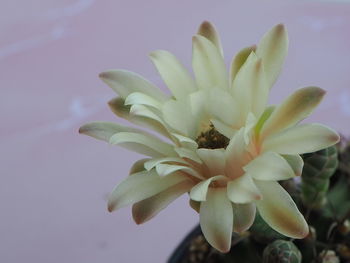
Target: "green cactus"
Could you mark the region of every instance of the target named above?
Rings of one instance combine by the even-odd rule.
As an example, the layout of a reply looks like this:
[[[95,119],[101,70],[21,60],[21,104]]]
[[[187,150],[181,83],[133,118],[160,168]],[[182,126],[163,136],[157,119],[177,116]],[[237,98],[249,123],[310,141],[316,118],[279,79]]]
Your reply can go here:
[[[333,146],[316,152],[303,155],[304,162],[304,166],[302,175],[301,194],[301,198],[304,205],[310,208],[315,209],[320,209],[326,202],[326,195],[328,191],[331,177],[334,173],[338,166],[337,150],[335,146]]]
[[[309,235],[302,239],[291,240],[272,229],[262,218],[258,211],[253,225],[247,232],[233,236],[231,251],[226,254],[220,254],[211,247],[209,252],[202,257],[196,256],[199,261],[194,261],[193,253],[188,253],[187,261],[181,263],[245,263],[249,262],[260,263],[329,263],[350,262],[350,145],[347,141],[342,144],[320,151],[303,155],[305,164],[300,183],[293,179],[280,182],[293,198],[308,224],[310,230]],[[137,164],[136,168],[141,165]]]
[[[277,240],[265,247],[263,254],[263,263],[301,263],[302,259],[302,256],[299,250],[293,243],[294,242],[283,240]]]

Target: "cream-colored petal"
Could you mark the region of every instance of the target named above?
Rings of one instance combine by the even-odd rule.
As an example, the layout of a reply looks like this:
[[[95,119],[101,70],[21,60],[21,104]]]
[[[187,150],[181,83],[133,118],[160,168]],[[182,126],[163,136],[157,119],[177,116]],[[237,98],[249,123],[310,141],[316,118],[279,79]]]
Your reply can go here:
[[[228,89],[228,79],[225,64],[220,52],[212,42],[206,38],[199,35],[193,36],[193,50],[192,65],[196,81],[198,87],[204,89],[209,89],[214,87],[224,89]]]
[[[254,202],[261,199],[261,194],[259,190],[257,188],[252,178],[249,174],[246,174],[234,180],[229,182],[227,185],[227,194],[230,200],[234,203],[238,204],[242,204]]]
[[[187,174],[200,179],[203,179],[203,177],[195,170],[190,167],[182,165],[169,164],[165,164],[161,163],[163,164],[159,164],[156,166],[156,170],[159,175],[159,176],[163,176],[172,175],[174,172],[181,171]]]
[[[110,138],[110,144],[117,144],[123,147],[136,152],[149,156],[157,158],[158,157],[168,156],[172,157],[176,156],[173,146],[169,144],[162,141],[154,136],[145,134],[129,132],[121,132],[114,135]]]
[[[178,174],[174,174],[173,176],[165,177],[160,177],[153,171],[150,172],[146,171],[129,176],[120,183],[114,189],[111,193],[108,200],[108,209],[110,212],[116,210],[120,208],[140,201],[146,199],[167,189],[181,182],[189,180],[187,178]]]
[[[252,225],[254,221],[256,212],[256,205],[253,203],[249,203],[247,204],[232,204],[233,208],[234,216],[233,228],[234,232],[241,233],[249,229]]]
[[[207,197],[207,201],[201,202],[200,209],[200,225],[203,233],[207,241],[215,248],[221,252],[225,253],[229,251],[231,247],[232,228],[233,216],[233,211],[231,203],[227,198],[225,188],[209,188]]]
[[[281,104],[277,107],[275,109],[267,120],[262,128],[261,133],[261,137],[265,138],[267,136],[278,132],[293,126],[311,114],[311,113],[320,102],[325,94],[325,91],[317,87],[307,87],[298,90],[291,95]]]
[[[256,184],[263,195],[263,199],[257,202],[257,207],[260,214],[267,224],[275,230],[284,235],[293,238],[304,238],[308,234],[309,230],[307,223],[290,196],[277,182],[265,181],[256,181]]]
[[[261,180],[266,180],[270,181],[283,180],[289,179],[295,176],[295,173],[287,161],[283,157],[278,154],[274,152],[266,152],[256,158],[243,168],[245,172],[249,173],[254,179]]]
[[[254,50],[254,53],[256,49],[256,45],[255,45],[248,47],[244,48],[238,52],[231,62],[230,71],[230,85],[232,85],[233,81],[235,78],[238,72],[246,61],[248,57]]]
[[[151,219],[155,216],[162,210],[167,207],[170,203],[179,197],[183,194],[189,191],[194,184],[190,181],[183,181],[155,195],[134,204],[132,208],[132,213],[134,221],[138,224],[141,224]]]
[[[144,165],[145,169],[149,171],[155,167],[159,164],[163,163],[178,164],[187,164],[187,162],[181,158],[177,157],[164,157],[162,158],[153,158],[146,162],[145,163]]]
[[[130,175],[141,172],[146,170],[145,167],[145,163],[150,160],[152,159],[146,158],[143,159],[141,159],[135,162],[131,167],[129,171],[129,175]]]
[[[302,172],[302,171],[304,164],[302,157],[299,155],[281,155],[288,163],[292,169],[296,177],[297,176],[301,176]]]
[[[114,113],[119,117],[123,118],[135,124],[149,129],[155,131],[164,136],[171,139],[171,137],[168,131],[164,122],[154,113],[149,109],[142,105],[134,105],[133,109],[134,113],[131,113],[131,107],[127,105],[124,105],[125,100],[119,97],[113,99],[108,102],[108,104],[113,113]],[[136,115],[139,113],[141,115]]]
[[[240,98],[236,101],[240,106],[241,120],[244,121],[249,112],[252,112],[255,116],[259,117],[263,112],[266,106],[268,97],[268,93],[269,89],[266,83],[265,74],[262,62],[253,51],[251,53],[245,62],[242,66],[236,76],[233,82],[231,90],[234,98]]]
[[[162,126],[167,127],[169,127],[168,126],[159,115],[161,115],[156,111],[158,110],[155,110],[143,105],[132,105],[130,108],[130,114],[136,116],[143,117],[154,120],[161,124]]]
[[[168,88],[170,89],[175,98],[180,99],[185,97],[189,94],[193,92],[197,89],[194,81],[189,73],[174,55],[167,51],[162,50],[158,50],[151,53],[150,56],[151,59]]]
[[[225,150],[223,149],[208,149],[202,148],[197,150],[197,154],[206,165],[208,168],[211,175],[212,176],[225,174]]]
[[[266,74],[268,85],[270,87],[272,87],[278,77],[288,51],[288,37],[286,28],[283,24],[279,24],[274,27],[269,31],[265,34],[258,45],[256,52],[258,57],[262,58]]]
[[[195,151],[186,148],[180,147],[176,147],[175,150],[179,157],[187,159],[189,159],[198,163],[202,163],[202,161],[199,157]]]
[[[194,139],[196,133],[198,120],[197,121],[197,117],[192,115],[192,111],[191,106],[188,100],[180,100],[176,101],[174,100],[170,100],[164,103],[162,111],[165,122],[180,134]]]
[[[293,154],[291,155],[313,152],[326,148],[335,144],[339,141],[339,135],[333,130],[323,125],[314,123],[316,124],[305,124],[296,126],[282,132],[273,135],[265,139],[262,147],[263,151],[274,151],[281,154]]]
[[[258,120],[255,126],[254,131],[257,136],[260,132],[263,126],[267,120],[271,115],[274,110],[275,110],[275,106],[271,105],[273,106],[267,106],[263,113]]]
[[[185,136],[179,135],[181,134],[172,133],[171,135],[175,137],[179,142],[182,147],[192,149],[190,150],[194,150],[198,148],[198,144],[193,140],[192,139]]]
[[[197,34],[202,36],[206,38],[212,42],[217,48],[220,52],[223,57],[223,49],[221,44],[220,37],[218,33],[213,24],[207,21],[204,21],[200,26],[198,30]]]
[[[152,97],[140,92],[133,92],[126,97],[125,101],[125,105],[144,105],[152,107],[156,109],[161,110],[162,104],[161,102],[156,99],[155,99]]]
[[[196,117],[195,122],[197,124],[208,115],[207,111],[207,107],[209,103],[208,100],[208,92],[205,90],[200,90],[198,91],[193,93],[189,95],[189,100],[188,100],[190,104],[191,113],[193,117]]]
[[[247,116],[246,121],[244,128],[244,140],[246,145],[249,145],[250,141],[251,141],[252,135],[254,131],[253,129],[255,126],[257,122],[257,120],[254,114],[250,112],[249,112]]]
[[[207,194],[210,183],[213,182],[220,180],[226,181],[228,179],[224,176],[222,175],[218,175],[209,178],[203,181],[202,181],[193,187],[190,192],[190,198],[195,201],[206,201],[207,199]]]
[[[214,126],[217,131],[222,134],[228,138],[232,138],[236,133],[238,131],[234,129],[228,125],[227,125],[221,121],[216,119],[211,119],[210,121]]]
[[[230,141],[230,142],[225,151],[226,159],[225,175],[226,175],[231,178],[236,178],[242,176],[244,173],[243,166],[247,164],[249,161],[249,156],[247,151],[245,142],[244,137],[244,132],[245,132],[244,128],[241,128],[234,136]]]
[[[133,128],[117,124],[118,123],[104,122],[91,122],[80,127],[79,132],[79,133],[87,135],[93,137],[97,139],[102,140],[109,142],[111,137],[115,134],[121,132],[136,132],[143,133],[142,131],[135,128]]]
[[[164,93],[151,83],[139,75],[135,73],[123,70],[110,70],[100,73],[99,77],[109,86],[121,97],[124,99],[130,94],[134,92],[140,92],[148,95],[158,100],[163,102],[167,99]]]
[[[229,92],[221,89],[214,88],[206,92],[208,97],[207,102],[207,109],[210,116],[219,120],[233,127],[237,128],[242,126],[240,122],[241,108],[240,110],[239,105]]]

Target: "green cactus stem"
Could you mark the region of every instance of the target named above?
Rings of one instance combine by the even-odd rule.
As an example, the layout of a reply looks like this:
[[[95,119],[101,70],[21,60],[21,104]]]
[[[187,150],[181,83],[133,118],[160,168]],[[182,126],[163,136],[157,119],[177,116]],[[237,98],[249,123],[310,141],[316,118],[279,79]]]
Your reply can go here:
[[[265,247],[263,254],[263,263],[301,263],[302,261],[302,256],[299,250],[294,244],[293,242],[284,240],[277,240]]]
[[[304,162],[304,166],[302,175],[301,192],[301,198],[304,205],[312,209],[319,209],[327,203],[326,195],[329,188],[330,178],[336,170],[338,165],[337,150],[335,146],[333,146],[313,153],[305,154],[303,156]]]

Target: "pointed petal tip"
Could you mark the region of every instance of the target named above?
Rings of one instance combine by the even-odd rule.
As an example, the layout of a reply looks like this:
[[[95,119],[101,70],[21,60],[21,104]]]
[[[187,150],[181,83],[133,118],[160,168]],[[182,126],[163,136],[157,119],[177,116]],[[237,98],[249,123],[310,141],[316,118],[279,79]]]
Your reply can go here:
[[[228,253],[230,251],[231,247],[231,245],[229,246],[226,244],[222,244],[224,245],[216,248],[222,253]]]
[[[286,28],[284,24],[282,23],[280,23],[275,26],[276,30],[278,33],[283,33],[281,32],[286,31]]]
[[[300,229],[300,232],[295,234],[296,235],[292,238],[301,239],[302,239],[308,236],[309,232],[309,228],[308,225],[304,225],[306,226],[302,229]]]
[[[199,36],[198,35],[194,35],[193,37],[192,35],[192,42],[195,43],[199,42]]]
[[[99,73],[99,75],[98,75],[100,79],[104,80],[102,79],[108,79],[109,77],[109,73],[110,72],[107,71]]]
[[[80,134],[83,134],[83,126],[81,126],[78,130],[79,135]]]
[[[215,26],[210,21],[204,20],[199,27],[198,31],[196,32],[200,35],[202,35],[206,37],[211,35],[214,34],[215,34],[216,30]]]
[[[110,203],[108,203],[107,207],[107,211],[111,213],[112,212],[115,210],[114,207],[114,205]]]
[[[338,133],[337,135],[336,131],[335,133],[329,136],[329,140],[333,142],[334,142],[334,144],[338,143],[340,141],[340,137]]]
[[[134,221],[137,225],[141,225],[142,224],[146,221],[148,221],[143,219],[143,218],[137,216],[134,212],[133,210],[132,216]]]
[[[211,27],[213,27],[212,23],[207,20],[204,20],[200,25],[198,32],[199,31],[202,29],[207,29]]]
[[[90,135],[88,134],[91,129],[89,125],[88,124],[84,124],[86,125],[82,125],[78,130],[79,135],[80,134],[83,134]]]
[[[157,59],[161,53],[168,53],[168,51],[159,49],[160,50],[155,50],[151,52],[148,54],[151,59]]]

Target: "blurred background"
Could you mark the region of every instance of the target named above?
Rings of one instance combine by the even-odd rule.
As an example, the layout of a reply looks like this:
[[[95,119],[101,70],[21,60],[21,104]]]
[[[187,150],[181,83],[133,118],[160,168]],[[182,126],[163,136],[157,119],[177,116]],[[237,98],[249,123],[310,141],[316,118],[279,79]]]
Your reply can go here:
[[[198,216],[188,205],[187,195],[182,197],[148,223],[139,227],[132,222],[130,206],[110,215],[106,209],[106,198],[111,189],[128,174],[129,167],[140,155],[77,134],[79,126],[87,122],[97,120],[118,120],[109,110],[106,102],[116,95],[97,78],[98,73],[109,68],[121,68],[138,72],[164,89],[164,85],[147,57],[148,53],[156,49],[165,49],[175,53],[189,68],[191,63],[191,37],[203,20],[213,21],[221,35],[227,63],[240,48],[256,43],[265,32],[277,23],[285,23],[288,29],[290,40],[290,51],[281,77],[273,89],[271,102],[279,102],[294,90],[303,86],[316,85],[328,90],[326,98],[309,120],[327,124],[345,135],[349,135],[350,97],[350,4],[345,1],[267,0],[209,0],[175,1],[153,0],[143,1],[127,0],[2,0],[0,4],[0,117],[1,121],[0,136],[0,262],[52,263],[153,262],[164,262],[187,232],[198,222]]]

